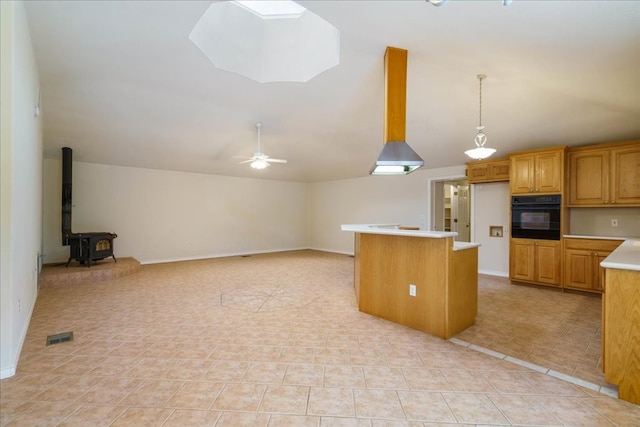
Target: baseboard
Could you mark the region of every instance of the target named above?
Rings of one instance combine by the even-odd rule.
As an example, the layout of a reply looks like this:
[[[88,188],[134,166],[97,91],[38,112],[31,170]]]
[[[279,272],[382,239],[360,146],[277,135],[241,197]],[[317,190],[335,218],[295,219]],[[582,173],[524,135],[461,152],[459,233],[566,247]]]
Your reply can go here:
[[[30,323],[37,299],[37,292],[36,297],[30,307],[29,312],[27,316],[27,320],[24,328],[20,335],[20,339],[17,346],[17,350],[14,356],[15,358],[13,362],[8,367],[3,367],[0,371],[0,379],[3,379],[11,377],[15,375],[20,356],[26,337]]]
[[[339,254],[351,256],[355,256],[353,251],[347,252],[349,251],[341,251],[330,249],[314,247],[311,247],[307,249],[314,250],[324,252]]]
[[[482,269],[477,272],[480,274],[493,276],[502,277],[508,278],[510,273],[501,271],[487,270]]]
[[[284,252],[311,249],[307,247],[299,247],[297,248],[279,249],[260,251],[250,251],[222,253],[199,256],[178,258],[147,260],[139,260],[141,265],[154,264],[179,262],[199,260],[220,258],[242,256],[255,255],[262,254]]]
[[[3,379],[11,377],[15,375],[16,371],[16,366],[14,365],[12,365],[0,371],[0,379]]]

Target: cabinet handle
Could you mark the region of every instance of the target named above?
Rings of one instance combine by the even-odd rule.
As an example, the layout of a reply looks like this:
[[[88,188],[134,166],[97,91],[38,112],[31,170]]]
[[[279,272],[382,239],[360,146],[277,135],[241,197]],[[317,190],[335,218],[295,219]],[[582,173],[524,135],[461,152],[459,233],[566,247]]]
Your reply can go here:
[[[607,204],[610,202],[607,200],[605,200],[604,203]]]

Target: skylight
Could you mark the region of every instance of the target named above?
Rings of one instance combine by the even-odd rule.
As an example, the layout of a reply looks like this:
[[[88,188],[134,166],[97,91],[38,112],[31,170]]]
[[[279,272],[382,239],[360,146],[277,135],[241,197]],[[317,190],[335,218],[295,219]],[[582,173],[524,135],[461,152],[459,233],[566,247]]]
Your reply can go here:
[[[275,17],[295,17],[301,15],[306,9],[293,1],[288,0],[270,1],[244,1],[236,0],[235,2],[264,18]]]
[[[306,82],[340,63],[340,33],[332,24],[292,1],[221,1],[212,3],[196,24],[189,36],[190,40],[200,49],[217,69],[228,71],[247,77],[261,83],[272,82]]]

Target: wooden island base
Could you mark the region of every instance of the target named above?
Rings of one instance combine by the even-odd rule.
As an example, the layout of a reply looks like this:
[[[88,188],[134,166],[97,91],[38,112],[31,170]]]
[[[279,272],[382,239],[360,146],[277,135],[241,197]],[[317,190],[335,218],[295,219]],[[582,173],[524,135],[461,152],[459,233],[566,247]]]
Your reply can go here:
[[[640,271],[636,271],[616,269],[607,269],[605,275],[605,293],[603,297],[603,365],[606,382],[618,385],[618,392],[619,398],[640,405]]]
[[[360,311],[447,339],[474,324],[477,313],[478,289],[478,244],[462,244],[454,249],[453,236],[429,237],[436,234],[432,232],[404,233],[400,229],[397,234],[355,233],[355,288]],[[415,285],[415,296],[410,295],[410,285]]]

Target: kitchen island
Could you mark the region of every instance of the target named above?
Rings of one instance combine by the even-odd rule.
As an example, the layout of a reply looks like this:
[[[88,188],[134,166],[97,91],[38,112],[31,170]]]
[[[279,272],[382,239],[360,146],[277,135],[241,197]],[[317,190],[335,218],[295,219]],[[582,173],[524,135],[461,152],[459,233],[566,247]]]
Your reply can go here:
[[[354,263],[354,285],[360,311],[447,339],[474,324],[477,313],[478,283],[478,243],[454,242],[455,232],[439,232],[405,229],[397,224],[353,224],[341,226],[341,230],[355,232]]]
[[[626,240],[606,258],[600,264],[605,270],[605,284],[602,304],[603,368],[607,382],[618,385],[618,398],[640,405],[640,240]]]

